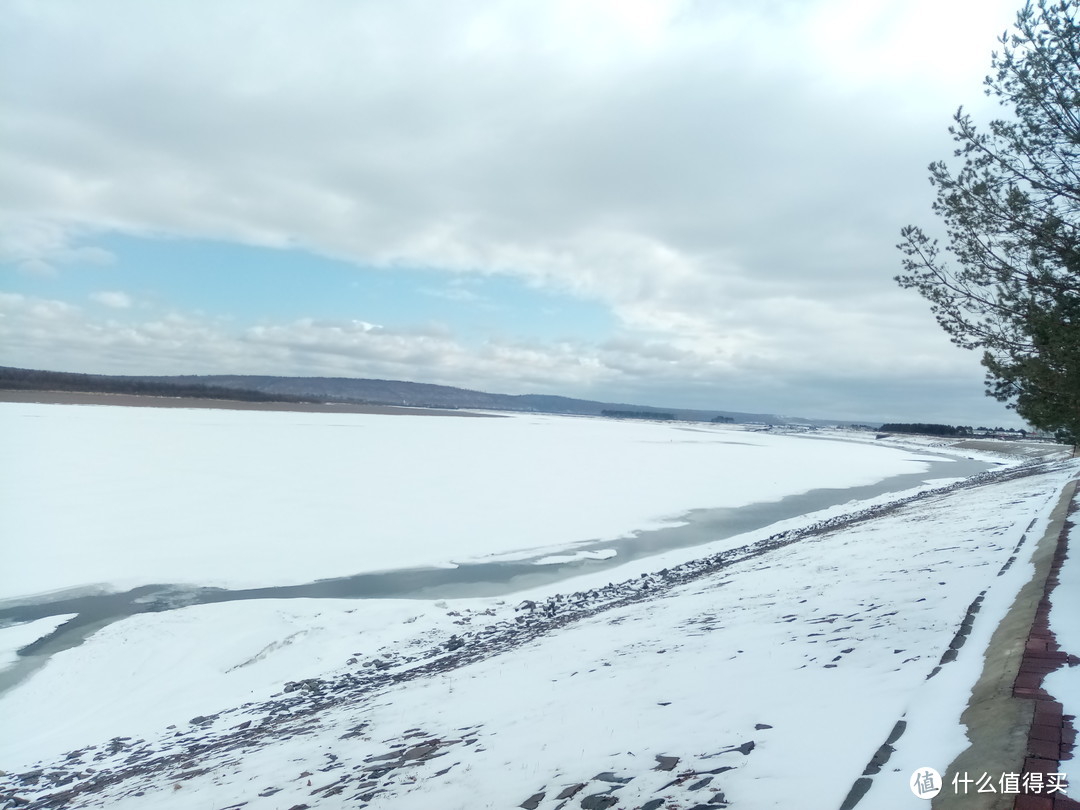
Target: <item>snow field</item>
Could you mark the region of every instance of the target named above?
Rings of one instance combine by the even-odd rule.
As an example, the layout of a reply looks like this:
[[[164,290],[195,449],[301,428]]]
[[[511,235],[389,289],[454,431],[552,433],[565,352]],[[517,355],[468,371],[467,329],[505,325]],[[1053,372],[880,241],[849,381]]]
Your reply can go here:
[[[656,755],[678,756],[682,768],[732,767],[696,796],[703,801],[720,788],[736,808],[836,808],[897,720],[905,716],[910,726],[865,800],[874,809],[924,806],[906,788],[910,770],[927,764],[941,771],[965,743],[958,719],[981,668],[984,644],[1032,569],[1026,562],[1042,524],[1033,527],[1023,554],[1003,576],[996,576],[1034,517],[1045,520],[1070,470],[925,499],[887,516],[815,537],[734,565],[649,601],[609,610],[479,662],[376,692],[366,700],[319,714],[311,734],[272,742],[237,761],[211,760],[211,772],[173,789],[165,777],[141,797],[106,791],[108,807],[156,810],[247,801],[245,808],[347,807],[346,795],[312,798],[312,790],[400,743],[414,728],[445,741],[473,736],[477,743],[449,746],[446,756],[385,777],[372,809],[512,807],[542,790],[539,810],[554,809],[558,790],[586,781],[588,793],[605,787],[592,777],[607,771],[632,780],[619,789],[620,806],[639,807],[674,775],[653,771]],[[0,768],[52,753],[68,743],[33,734],[34,728],[67,720],[69,740],[145,732],[172,713],[192,715],[281,688],[281,680],[346,671],[383,651],[427,644],[513,618],[513,605],[490,599],[436,603],[275,601],[230,603],[135,617],[105,629],[78,648],[57,655],[34,680],[0,700],[0,726],[29,734],[19,751],[0,750]],[[985,590],[987,599],[958,658],[927,682],[974,597]],[[87,720],[75,711],[78,702],[101,702],[104,714]],[[348,766],[327,776],[328,753]],[[730,749],[750,741],[756,745],[747,755]],[[364,734],[341,739],[361,722]],[[133,723],[149,708],[146,725]]]
[[[745,505],[821,487],[848,487],[926,468],[910,451],[840,442],[811,441],[718,427],[529,415],[495,418],[318,414],[19,404],[0,404],[0,426],[6,461],[0,467],[0,533],[5,539],[5,563],[0,569],[0,600],[93,585],[121,591],[142,584],[190,584],[236,588],[295,584],[365,572],[457,562],[527,552],[558,554],[576,542],[614,538],[674,521],[693,508]]]

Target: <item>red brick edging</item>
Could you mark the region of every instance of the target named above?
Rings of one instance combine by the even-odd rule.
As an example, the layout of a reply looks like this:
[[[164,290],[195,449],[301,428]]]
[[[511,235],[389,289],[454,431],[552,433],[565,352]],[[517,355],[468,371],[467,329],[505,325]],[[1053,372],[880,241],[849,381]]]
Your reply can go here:
[[[1078,760],[1070,759],[1076,740],[1076,731],[1072,724],[1075,716],[1063,714],[1063,706],[1043,688],[1043,676],[1065,665],[1072,666],[1080,665],[1080,658],[1061,650],[1049,626],[1050,595],[1058,583],[1060,569],[1067,555],[1067,542],[1071,524],[1067,519],[1059,537],[1042,598],[1039,603],[1012,692],[1015,698],[1036,700],[1033,720],[1028,736],[1027,754],[1023,766],[1021,780],[1028,774],[1041,773],[1045,785],[1049,774],[1062,773],[1061,762],[1064,758],[1071,764],[1080,764]],[[1080,810],[1080,802],[1060,792],[1049,793],[1032,793],[1017,795],[1013,806],[1014,810]],[[1076,772],[1070,781],[1076,786],[1070,792],[1080,789],[1080,772]],[[1075,496],[1069,512],[1076,508]]]

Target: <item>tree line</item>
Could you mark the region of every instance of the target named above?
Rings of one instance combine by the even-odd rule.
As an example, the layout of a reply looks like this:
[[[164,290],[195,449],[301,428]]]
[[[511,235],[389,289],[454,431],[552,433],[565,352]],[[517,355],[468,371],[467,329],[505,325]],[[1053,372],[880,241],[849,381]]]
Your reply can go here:
[[[920,434],[943,436],[970,436],[974,434],[970,427],[928,423],[888,423],[881,426],[880,430],[884,432]]]
[[[676,418],[673,413],[665,412],[639,411],[615,410],[605,410],[600,411],[602,416],[613,418],[656,420],[661,420],[670,421]]]
[[[998,427],[992,428],[988,427],[954,426],[942,424],[926,423],[886,423],[878,429],[883,432],[933,435],[955,437],[969,437],[990,434],[1010,433],[1019,436],[1026,436],[1028,431]]]
[[[310,402],[315,400],[296,396],[269,394],[258,391],[192,383],[176,383],[133,377],[123,377],[0,367],[0,390],[60,391],[65,392],[116,394],[260,402]]]

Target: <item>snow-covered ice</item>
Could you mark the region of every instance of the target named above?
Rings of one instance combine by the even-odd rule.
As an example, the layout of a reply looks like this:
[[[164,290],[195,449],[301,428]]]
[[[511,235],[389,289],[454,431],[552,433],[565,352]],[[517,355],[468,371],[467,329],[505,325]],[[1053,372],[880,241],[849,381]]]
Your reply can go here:
[[[80,646],[55,654],[34,677],[0,698],[0,770],[32,776],[7,781],[25,796],[41,796],[102,779],[99,791],[73,794],[71,806],[153,810],[211,807],[406,810],[530,807],[553,810],[580,784],[569,810],[587,796],[616,798],[616,808],[688,808],[722,798],[734,808],[837,808],[899,719],[908,725],[859,808],[925,808],[906,784],[914,767],[945,768],[966,743],[959,720],[991,634],[1034,567],[1027,561],[1065,482],[1080,473],[1077,461],[980,485],[947,487],[888,506],[897,496],[875,498],[876,512],[844,523],[850,504],[693,549],[682,549],[501,599],[409,600],[256,600],[197,606],[129,617],[93,634]],[[909,451],[730,431],[539,417],[459,421],[421,429],[434,466],[403,492],[366,474],[425,420],[371,416],[339,432],[300,413],[246,427],[191,413],[178,435],[228,434],[228,448],[248,447],[255,456],[238,463],[266,492],[285,493],[283,471],[256,472],[271,456],[255,449],[276,432],[278,460],[309,452],[291,434],[308,434],[326,457],[355,450],[354,433],[370,450],[357,475],[407,513],[435,510],[444,521],[467,503],[478,460],[501,459],[487,479],[510,478],[525,457],[550,466],[547,478],[533,468],[528,488],[499,485],[497,511],[508,524],[516,508],[531,546],[558,549],[582,538],[615,535],[701,506],[763,499],[824,482],[857,481],[918,468]],[[195,541],[192,581],[298,576],[288,555],[254,562],[248,575]],[[32,593],[73,585],[142,582],[160,561],[148,552],[135,564],[35,582]],[[183,452],[171,433],[165,443],[179,456],[179,469],[147,476],[174,477],[173,502],[185,501],[199,453],[219,464],[209,439]],[[471,430],[472,465],[462,462],[450,493],[435,484],[454,472],[435,458],[456,445],[441,432]],[[305,509],[334,508],[333,520],[364,517],[375,501],[321,500],[306,495]],[[354,475],[353,465],[331,460],[304,478],[308,484],[348,491],[338,478]],[[409,556],[445,563],[462,557],[450,547],[379,553],[379,568]],[[241,515],[200,485],[193,490],[226,513],[206,526],[220,541]],[[940,663],[973,601],[983,604],[955,661]],[[569,491],[606,471],[595,516]],[[491,542],[468,541],[471,555],[518,553],[524,548],[501,537]],[[149,531],[153,523],[135,499],[113,508]],[[356,564],[349,543],[304,546]],[[94,486],[100,498],[124,480],[118,464]],[[608,452],[613,466],[586,460],[572,473],[563,460]],[[499,439],[477,456],[482,430],[495,427]],[[251,517],[260,530],[284,542],[268,519]],[[83,481],[87,472],[67,470],[59,482]],[[103,418],[102,434],[126,432]],[[148,441],[162,427],[143,424]],[[64,761],[67,751],[96,746]],[[469,534],[455,525],[446,537]]]
[[[902,450],[837,441],[821,442],[723,428],[530,415],[505,418],[462,418],[9,404],[0,404],[6,464],[0,465],[0,531],[5,539],[5,564],[0,570],[0,599],[99,584],[119,590],[155,582],[241,588],[294,584],[373,571],[458,562],[525,551],[558,553],[576,542],[610,539],[675,521],[688,510],[771,501],[819,487],[846,488],[926,468],[919,456]]]

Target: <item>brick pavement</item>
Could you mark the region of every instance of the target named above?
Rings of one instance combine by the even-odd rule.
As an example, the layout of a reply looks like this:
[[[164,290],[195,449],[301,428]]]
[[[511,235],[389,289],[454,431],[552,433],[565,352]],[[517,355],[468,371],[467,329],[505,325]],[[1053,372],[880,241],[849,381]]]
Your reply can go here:
[[[1013,805],[1014,810],[1080,810],[1080,802],[1059,791],[1046,792],[1052,775],[1068,771],[1061,766],[1064,759],[1070,766],[1078,761],[1071,758],[1076,739],[1075,716],[1063,714],[1063,705],[1043,688],[1043,677],[1064,665],[1071,666],[1080,665],[1080,658],[1060,649],[1048,624],[1052,592],[1058,583],[1060,570],[1067,554],[1067,543],[1071,520],[1066,522],[1060,533],[1043,595],[1038,605],[1012,691],[1013,697],[1035,701],[1033,719],[1028,735],[1027,752],[1021,776],[1021,784],[1028,786],[1028,792],[1017,796]],[[1080,773],[1073,780],[1078,787],[1068,791],[1075,795],[1080,785]],[[1078,508],[1075,495],[1069,514]],[[1032,782],[1043,785],[1037,792]]]

